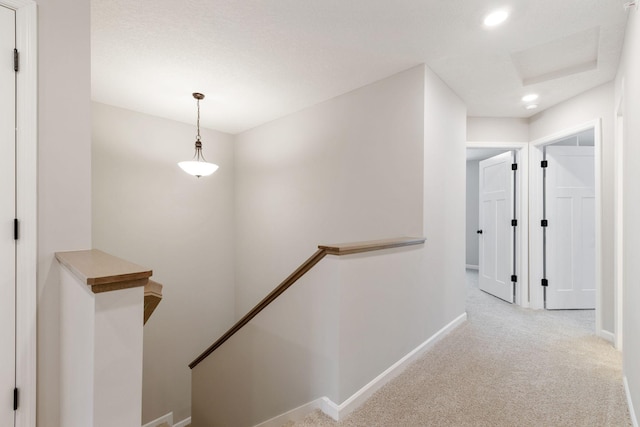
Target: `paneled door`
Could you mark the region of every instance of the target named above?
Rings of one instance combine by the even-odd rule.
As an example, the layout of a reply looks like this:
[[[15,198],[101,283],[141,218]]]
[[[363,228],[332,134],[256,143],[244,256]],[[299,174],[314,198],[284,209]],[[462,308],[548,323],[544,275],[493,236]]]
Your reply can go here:
[[[514,217],[513,206],[514,189],[512,174],[513,152],[507,152],[479,162],[479,222],[480,226],[479,235],[479,288],[484,291],[509,302],[514,302],[513,284],[511,278],[514,253],[513,236],[511,221]]]
[[[15,385],[15,316],[16,256],[14,234],[15,202],[15,126],[15,74],[13,62],[15,43],[15,12],[10,9],[0,6],[0,426],[15,426],[13,396]]]
[[[547,309],[595,309],[595,228],[595,175],[594,146],[548,146],[546,150],[546,159],[548,163],[546,171],[546,211],[548,222],[547,229],[546,256],[548,285],[546,299]]]

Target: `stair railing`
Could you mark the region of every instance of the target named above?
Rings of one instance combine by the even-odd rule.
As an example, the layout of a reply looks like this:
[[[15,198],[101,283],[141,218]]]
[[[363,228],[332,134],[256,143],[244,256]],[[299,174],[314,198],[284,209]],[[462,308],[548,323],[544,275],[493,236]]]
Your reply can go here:
[[[333,255],[340,256],[358,253],[423,244],[426,239],[422,237],[403,237],[399,238],[331,245],[319,245],[317,251],[301,265],[278,286],[244,316],[216,341],[197,357],[189,366],[192,369],[205,359],[225,342],[241,329],[283,293],[327,255]]]

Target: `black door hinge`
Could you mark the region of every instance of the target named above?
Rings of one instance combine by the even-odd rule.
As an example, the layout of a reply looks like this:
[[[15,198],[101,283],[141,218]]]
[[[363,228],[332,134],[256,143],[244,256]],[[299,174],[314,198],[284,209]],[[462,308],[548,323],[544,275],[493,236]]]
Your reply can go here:
[[[19,395],[18,388],[14,388],[13,397],[13,409],[15,412],[18,408],[19,404]]]
[[[548,279],[542,279],[541,282],[541,286],[546,287],[548,287]]]
[[[18,240],[19,236],[19,222],[17,218],[14,218],[14,240]]]
[[[548,166],[548,162],[547,160],[543,160],[542,162],[541,160],[541,167],[543,168],[547,168]]]
[[[515,171],[516,169],[517,171],[518,167],[517,163],[513,163],[511,166],[511,170]]]
[[[511,275],[511,282],[515,282],[513,283],[517,282],[517,275]]]
[[[517,227],[518,223],[517,219],[512,219],[511,221],[511,225],[515,227],[516,225]]]
[[[548,225],[548,220],[544,219],[542,220],[541,221],[541,227],[547,227]]]
[[[19,71],[19,53],[17,49],[14,49],[14,71],[17,72]]]

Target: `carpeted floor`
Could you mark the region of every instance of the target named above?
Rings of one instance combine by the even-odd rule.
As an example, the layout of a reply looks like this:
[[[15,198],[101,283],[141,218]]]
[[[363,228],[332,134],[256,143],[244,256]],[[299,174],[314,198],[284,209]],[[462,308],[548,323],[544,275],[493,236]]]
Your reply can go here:
[[[621,355],[610,344],[594,335],[594,311],[532,311],[513,306],[478,290],[477,272],[468,271],[467,322],[446,337],[343,421],[337,423],[318,411],[299,422],[285,425],[298,427],[317,426],[521,426],[622,427],[631,425],[621,378]]]

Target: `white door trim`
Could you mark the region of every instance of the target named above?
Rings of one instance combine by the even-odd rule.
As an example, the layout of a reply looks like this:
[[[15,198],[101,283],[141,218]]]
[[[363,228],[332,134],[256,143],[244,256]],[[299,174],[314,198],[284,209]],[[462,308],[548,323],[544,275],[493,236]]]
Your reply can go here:
[[[623,344],[623,248],[624,237],[623,222],[623,164],[624,155],[623,151],[624,143],[624,119],[623,102],[625,98],[621,95],[616,112],[615,120],[616,124],[614,155],[614,160],[615,164],[614,171],[615,186],[614,195],[615,204],[614,211],[615,218],[614,222],[615,226],[614,237],[614,270],[615,292],[615,337],[614,339],[615,347],[622,352]],[[624,78],[621,85],[622,89],[621,93],[624,93]]]
[[[530,191],[532,197],[530,207],[530,216],[532,220],[529,225],[531,260],[531,283],[533,283],[531,295],[531,308],[538,309],[544,309],[543,292],[540,283],[542,276],[542,240],[539,221],[542,217],[542,206],[541,202],[542,188],[542,170],[539,165],[542,158],[542,148],[556,141],[586,130],[594,129],[595,147],[595,173],[596,185],[595,189],[596,219],[596,335],[605,337],[602,330],[602,300],[601,296],[602,288],[602,241],[601,237],[602,225],[602,201],[601,197],[602,185],[602,138],[601,119],[599,118],[571,128],[566,129],[531,142],[529,158],[530,162],[531,180]]]
[[[518,175],[516,205],[518,210],[517,245],[516,249],[517,269],[518,280],[516,288],[516,299],[515,303],[523,307],[530,307],[529,270],[529,245],[528,241],[529,219],[529,197],[528,193],[529,183],[529,144],[525,142],[485,142],[467,141],[466,148],[502,148],[506,150],[516,150],[516,159],[520,173]]]
[[[16,43],[20,56],[20,70],[17,75],[17,147],[16,156],[17,202],[16,209],[20,224],[20,238],[17,243],[17,264],[16,317],[17,353],[16,382],[19,389],[19,407],[16,413],[16,427],[36,427],[36,362],[37,254],[37,133],[38,126],[37,111],[37,6],[34,0],[0,0],[0,5],[16,10]]]

